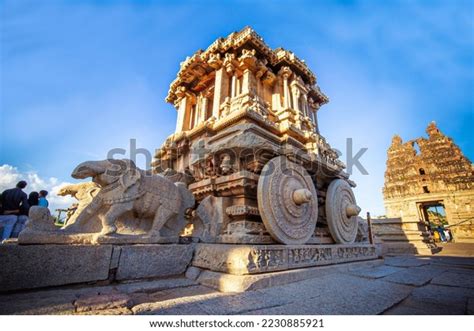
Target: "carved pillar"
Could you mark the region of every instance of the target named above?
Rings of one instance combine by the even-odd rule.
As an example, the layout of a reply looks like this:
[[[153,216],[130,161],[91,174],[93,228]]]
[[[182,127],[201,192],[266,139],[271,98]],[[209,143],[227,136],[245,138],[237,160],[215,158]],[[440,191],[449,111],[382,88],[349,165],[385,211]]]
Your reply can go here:
[[[249,94],[254,95],[256,90],[256,82],[255,77],[252,71],[248,68],[246,68],[243,73],[242,86],[242,93],[245,94]]]
[[[229,95],[227,95],[229,88],[229,78],[224,67],[222,67],[217,70],[216,69],[215,82],[214,94],[213,107],[212,114],[215,119],[218,119],[220,115],[220,108],[221,104],[225,101],[225,98]]]
[[[315,106],[312,112],[312,117],[315,128],[315,132],[319,134],[319,128],[317,116],[317,112],[319,109],[319,104],[315,104]]]
[[[291,108],[290,101],[290,96],[288,84],[288,78],[286,77],[284,77],[283,85],[284,93],[284,106],[286,109]]]
[[[257,68],[257,63],[258,61],[255,55],[257,51],[253,50],[246,50],[242,50],[242,54],[239,58],[239,69],[243,71],[242,78],[242,89],[241,93],[246,94],[255,95],[256,93],[257,86],[255,77],[254,72]]]
[[[299,103],[300,91],[296,84],[292,84],[291,88],[292,100],[292,107],[290,106],[292,109],[296,110],[295,117],[294,116],[295,124],[298,128],[302,128],[301,118],[302,116],[300,107]]]
[[[240,79],[236,77],[236,96],[238,96],[241,92],[241,83]]]
[[[284,104],[284,108],[286,109],[291,108],[291,99],[289,87],[288,80],[292,73],[289,67],[282,67],[280,71],[280,73],[283,79],[283,84]]]
[[[305,94],[303,94],[303,112],[305,117],[310,117],[310,112],[308,106],[307,95]]]
[[[237,79],[235,70],[232,74],[231,89],[231,98],[234,98],[237,94]]]
[[[277,112],[281,110],[281,91],[279,82],[278,82],[274,85],[273,89],[272,98],[272,109]]]
[[[198,97],[197,101],[194,107],[194,118],[193,127],[195,127],[198,125],[199,125],[201,117],[200,115],[201,111],[201,97]]]
[[[193,128],[194,123],[195,105],[191,105],[189,108],[187,119],[185,122],[187,123],[186,129],[189,130]]]
[[[178,98],[175,103],[175,107],[177,108],[177,112],[178,112],[176,128],[175,132],[178,133],[183,131],[186,129],[185,126],[186,121],[185,121],[187,106],[187,99],[184,87],[180,87],[177,93]]]
[[[207,118],[208,98],[205,96],[203,96],[201,100],[200,121],[203,122],[207,119],[206,116]]]
[[[294,109],[298,111],[302,111],[301,110],[299,106],[299,103],[300,91],[296,85],[292,85],[291,91],[292,93],[292,101],[293,99],[292,105],[292,109]]]

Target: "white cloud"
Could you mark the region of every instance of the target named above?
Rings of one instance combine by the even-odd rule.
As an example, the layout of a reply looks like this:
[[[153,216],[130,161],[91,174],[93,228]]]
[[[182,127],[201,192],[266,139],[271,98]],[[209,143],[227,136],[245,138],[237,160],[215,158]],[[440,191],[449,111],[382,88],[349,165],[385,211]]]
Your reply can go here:
[[[45,190],[49,192],[47,198],[49,202],[49,208],[53,214],[56,209],[69,207],[76,200],[68,196],[66,197],[58,196],[57,193],[62,186],[72,184],[68,182],[62,182],[57,178],[53,177],[47,178],[43,178],[35,171],[21,172],[15,167],[8,164],[4,164],[0,166],[0,193],[7,189],[15,187],[18,181],[25,180],[28,184],[25,190],[28,194],[33,191]]]

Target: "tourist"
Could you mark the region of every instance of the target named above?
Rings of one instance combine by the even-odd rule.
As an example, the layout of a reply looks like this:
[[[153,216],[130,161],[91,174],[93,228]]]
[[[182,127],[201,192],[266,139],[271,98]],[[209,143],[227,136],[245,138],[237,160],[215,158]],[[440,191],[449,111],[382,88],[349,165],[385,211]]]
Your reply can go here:
[[[444,233],[446,241],[447,242],[451,241],[451,237],[449,231],[449,229],[444,229]]]
[[[439,234],[442,243],[446,242],[446,238],[444,233],[444,229],[441,225],[437,227],[437,230]]]
[[[41,190],[39,193],[39,201],[38,206],[42,207],[46,207],[46,209],[49,205],[49,203],[46,197],[48,194],[48,192],[44,190]]]
[[[30,193],[28,197],[29,206],[37,206],[39,203],[39,193],[35,191],[34,191]]]
[[[25,210],[29,208],[28,199],[27,194],[23,190],[27,185],[26,181],[21,181],[17,183],[16,188],[8,189],[3,191],[0,197],[1,205],[0,226],[3,227],[3,232],[1,238],[2,241],[11,237],[13,231],[15,226],[18,221],[22,222],[26,222],[26,216],[21,214],[21,210]]]
[[[450,241],[453,241],[454,239],[452,231],[449,229],[448,228],[448,232],[450,237]]]
[[[20,214],[23,215],[28,216],[29,212],[29,209],[33,206],[34,206],[38,205],[39,201],[39,193],[35,191],[32,191],[28,196],[28,206],[21,206],[20,210]]]

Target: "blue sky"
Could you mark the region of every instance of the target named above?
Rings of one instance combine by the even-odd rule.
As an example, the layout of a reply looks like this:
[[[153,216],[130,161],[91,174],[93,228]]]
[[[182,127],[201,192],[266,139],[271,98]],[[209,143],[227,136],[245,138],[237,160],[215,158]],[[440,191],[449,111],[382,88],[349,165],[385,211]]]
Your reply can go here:
[[[173,107],[164,101],[170,83],[177,73],[180,62],[200,48],[204,49],[217,38],[250,24],[273,49],[280,46],[295,52],[315,73],[322,91],[331,99],[319,112],[321,132],[335,148],[344,151],[346,138],[353,138],[355,150],[369,148],[360,160],[370,175],[354,171],[353,178],[358,184],[356,195],[364,213],[383,214],[382,188],[387,149],[394,133],[406,140],[422,136],[429,122],[435,120],[443,132],[452,137],[470,159],[474,159],[472,143],[474,74],[474,1],[134,1],[0,1],[1,52],[0,57],[0,165],[4,165],[0,185],[12,171],[17,177],[34,175],[41,179],[38,185],[53,186],[63,182],[73,182],[69,175],[77,163],[91,159],[103,159],[111,148],[128,148],[129,139],[136,138],[138,146],[153,151],[174,131],[176,115]]]

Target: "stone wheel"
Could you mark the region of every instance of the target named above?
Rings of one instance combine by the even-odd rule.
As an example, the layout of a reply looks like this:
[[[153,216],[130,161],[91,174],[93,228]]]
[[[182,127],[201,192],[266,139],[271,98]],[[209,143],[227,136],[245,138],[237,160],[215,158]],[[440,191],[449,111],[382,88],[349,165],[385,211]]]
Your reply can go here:
[[[258,183],[258,189],[257,194],[259,211],[264,224],[267,230],[276,241],[286,244],[303,244],[308,241],[314,232],[318,215],[318,205],[317,194],[311,178],[305,169],[301,166],[290,161],[285,156],[280,156],[272,159],[265,165],[261,173]]]
[[[329,230],[336,243],[343,244],[353,243],[356,238],[358,226],[357,217],[361,209],[357,206],[353,192],[349,184],[345,180],[337,179],[331,182],[328,188],[326,196],[326,204],[325,206],[327,219]]]

